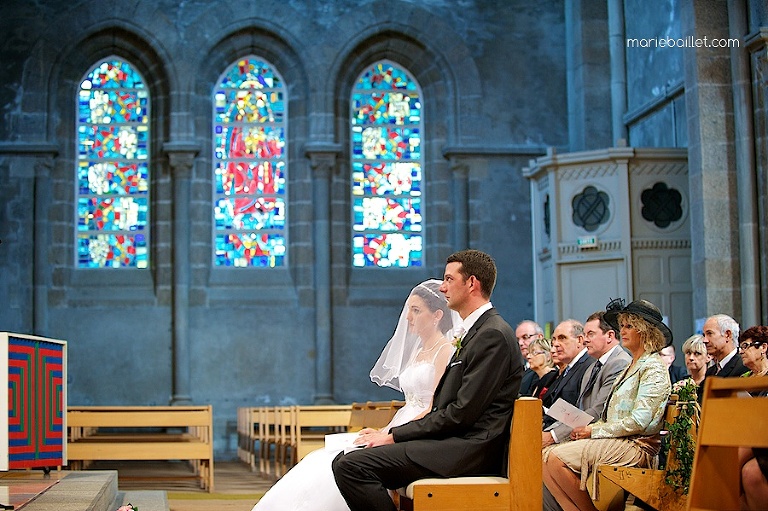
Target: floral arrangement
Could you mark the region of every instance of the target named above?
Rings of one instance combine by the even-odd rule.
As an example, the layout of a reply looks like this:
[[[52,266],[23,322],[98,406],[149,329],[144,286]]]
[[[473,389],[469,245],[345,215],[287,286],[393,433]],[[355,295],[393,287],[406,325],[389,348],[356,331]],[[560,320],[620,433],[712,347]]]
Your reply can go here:
[[[667,446],[669,453],[665,481],[674,488],[677,493],[688,494],[695,450],[696,434],[700,420],[701,410],[697,400],[697,384],[690,378],[676,382],[672,388],[671,401],[676,401],[678,414],[674,422],[666,425],[669,432],[669,442]]]
[[[115,511],[138,511],[138,507],[128,503],[128,504],[120,507]]]

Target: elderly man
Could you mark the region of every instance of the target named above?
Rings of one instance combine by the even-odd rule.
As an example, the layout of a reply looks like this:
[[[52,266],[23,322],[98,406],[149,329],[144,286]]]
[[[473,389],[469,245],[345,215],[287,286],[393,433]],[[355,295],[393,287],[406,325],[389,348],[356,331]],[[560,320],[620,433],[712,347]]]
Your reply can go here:
[[[548,409],[559,397],[576,407],[580,395],[581,381],[586,370],[594,360],[587,352],[583,345],[584,338],[583,333],[585,327],[578,321],[571,318],[558,324],[554,331],[552,339],[553,359],[560,369],[559,374],[542,398],[543,404]],[[556,421],[545,414],[542,429],[546,429]]]
[[[536,339],[540,339],[544,337],[543,329],[535,322],[531,320],[524,320],[516,326],[515,335],[523,356],[525,358],[527,357],[529,344]],[[540,378],[535,371],[531,370],[526,361],[526,369],[523,375],[520,391],[520,396],[529,396],[532,390]]]
[[[741,358],[738,354],[738,340],[740,329],[739,324],[730,316],[723,314],[716,314],[707,319],[703,327],[703,341],[707,349],[707,353],[711,356],[714,363],[706,372],[706,376],[733,377],[740,376],[749,370],[743,364]]]
[[[631,361],[631,356],[620,346],[618,334],[604,319],[604,311],[598,311],[589,316],[584,326],[583,343],[590,357],[596,359],[586,370],[581,380],[579,398],[575,406],[585,411],[597,419],[601,413],[615,380]],[[559,422],[555,422],[542,433],[542,447],[568,440],[572,428]]]

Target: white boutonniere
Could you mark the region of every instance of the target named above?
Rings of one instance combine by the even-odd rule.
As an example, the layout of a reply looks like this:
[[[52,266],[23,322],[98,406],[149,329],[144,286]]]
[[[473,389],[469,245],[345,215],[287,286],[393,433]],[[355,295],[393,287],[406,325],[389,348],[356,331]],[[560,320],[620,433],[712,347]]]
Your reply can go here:
[[[455,355],[458,356],[460,351],[462,348],[462,344],[463,336],[457,336],[459,335],[455,336],[453,341],[452,344],[455,348]]]

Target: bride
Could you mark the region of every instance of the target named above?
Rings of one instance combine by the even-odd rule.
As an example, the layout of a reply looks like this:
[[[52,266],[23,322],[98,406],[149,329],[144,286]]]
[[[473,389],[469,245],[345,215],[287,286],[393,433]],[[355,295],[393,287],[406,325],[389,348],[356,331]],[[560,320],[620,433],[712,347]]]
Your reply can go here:
[[[405,398],[405,404],[382,431],[387,432],[391,428],[422,417],[430,410],[434,391],[443,374],[454,349],[449,339],[450,331],[461,324],[459,316],[448,309],[445,297],[439,291],[441,280],[429,280],[418,285],[411,292],[401,313],[397,328],[370,373],[371,380],[381,386],[387,386],[402,392]],[[323,448],[310,453],[277,482],[253,507],[251,511],[348,511],[348,507],[337,488],[331,468],[331,463],[341,449]]]

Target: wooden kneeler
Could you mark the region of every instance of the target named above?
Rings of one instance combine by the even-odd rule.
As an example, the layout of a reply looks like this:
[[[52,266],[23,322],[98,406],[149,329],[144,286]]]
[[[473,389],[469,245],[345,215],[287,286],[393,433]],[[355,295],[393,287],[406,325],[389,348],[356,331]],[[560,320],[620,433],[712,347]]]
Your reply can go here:
[[[436,478],[424,479],[413,482],[404,491],[400,491],[399,507],[400,511],[501,511],[542,509],[543,505],[542,486],[541,438],[542,422],[542,405],[539,399],[523,397],[516,400],[510,436],[508,467],[508,478],[475,476],[477,477]]]

